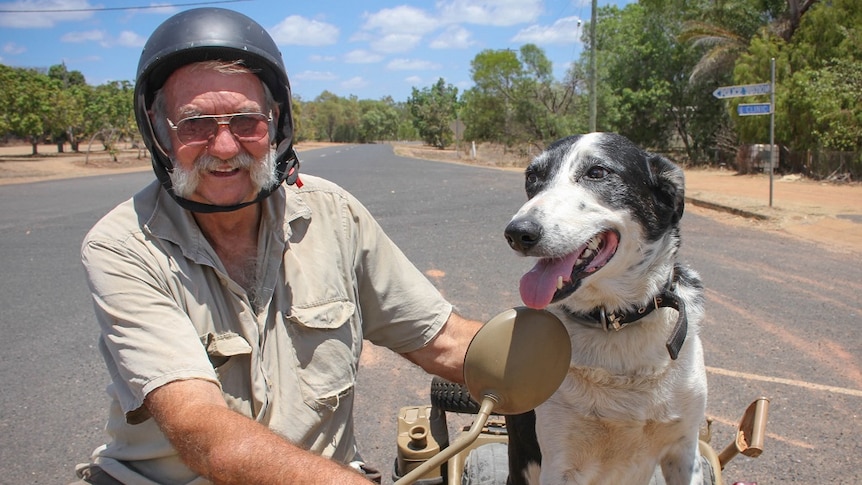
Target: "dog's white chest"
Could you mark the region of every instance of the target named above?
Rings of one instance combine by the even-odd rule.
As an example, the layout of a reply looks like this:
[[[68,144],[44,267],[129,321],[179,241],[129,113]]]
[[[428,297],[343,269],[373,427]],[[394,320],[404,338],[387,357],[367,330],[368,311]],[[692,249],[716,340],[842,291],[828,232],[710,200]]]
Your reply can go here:
[[[673,376],[673,371],[654,378],[627,378],[610,375],[600,369],[580,369],[572,371],[558,392],[536,410],[536,427],[543,458],[541,470],[541,484],[648,483],[656,468],[669,453],[679,453],[680,449],[696,447],[696,435],[705,403],[705,389],[694,389],[677,384],[687,381]]]

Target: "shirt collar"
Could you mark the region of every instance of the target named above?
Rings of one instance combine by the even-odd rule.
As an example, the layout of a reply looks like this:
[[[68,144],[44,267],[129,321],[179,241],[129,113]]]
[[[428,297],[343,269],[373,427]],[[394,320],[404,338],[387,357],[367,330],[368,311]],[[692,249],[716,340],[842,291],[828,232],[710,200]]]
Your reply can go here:
[[[198,263],[215,266],[216,257],[193,217],[191,212],[178,205],[166,192],[158,182],[154,182],[135,197],[136,211],[145,222],[144,228],[153,237],[170,242],[178,246],[186,257]],[[310,219],[312,209],[302,200],[300,188],[281,186],[262,202],[262,224],[272,228],[281,228],[281,239],[286,242],[291,233],[290,223],[300,217]]]

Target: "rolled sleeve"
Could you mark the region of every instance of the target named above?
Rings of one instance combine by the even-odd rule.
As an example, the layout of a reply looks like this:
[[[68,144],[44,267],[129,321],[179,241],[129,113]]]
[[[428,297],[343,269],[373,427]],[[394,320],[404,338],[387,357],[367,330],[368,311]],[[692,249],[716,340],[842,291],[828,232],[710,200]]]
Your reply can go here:
[[[352,214],[357,222],[357,252],[354,264],[356,269],[365,338],[377,345],[384,346],[398,353],[411,352],[425,346],[439,333],[452,311],[452,305],[446,301],[437,289],[387,236],[377,222],[363,206],[354,200],[352,206]]]

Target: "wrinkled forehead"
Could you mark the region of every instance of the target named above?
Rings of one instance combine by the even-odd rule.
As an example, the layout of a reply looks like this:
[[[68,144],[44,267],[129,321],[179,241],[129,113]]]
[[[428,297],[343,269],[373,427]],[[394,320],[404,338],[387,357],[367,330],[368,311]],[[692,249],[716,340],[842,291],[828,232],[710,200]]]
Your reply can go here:
[[[194,65],[181,67],[168,78],[164,88],[169,113],[180,112],[186,114],[212,114],[247,111],[261,111],[265,104],[265,94],[260,80],[253,74],[240,72],[228,73],[210,69],[196,69]]]

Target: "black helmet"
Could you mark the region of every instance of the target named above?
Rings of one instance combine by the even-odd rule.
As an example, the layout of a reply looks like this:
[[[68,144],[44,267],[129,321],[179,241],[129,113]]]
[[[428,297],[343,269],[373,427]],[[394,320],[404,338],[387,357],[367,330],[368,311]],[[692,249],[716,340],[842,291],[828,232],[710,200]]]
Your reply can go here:
[[[175,200],[187,209],[200,212],[219,212],[235,210],[263,199],[277,189],[284,180],[291,185],[297,180],[299,163],[293,148],[294,128],[291,107],[291,95],[289,82],[280,51],[265,29],[253,20],[240,13],[220,8],[200,8],[181,12],[169,18],[154,31],[145,45],[138,65],[135,89],[135,117],[144,141],[152,156],[152,163],[158,179]],[[172,162],[156,139],[148,112],[153,102],[155,93],[175,70],[185,65],[206,60],[239,61],[254,72],[266,85],[280,107],[276,130],[276,167],[278,182],[271,187],[262,189],[255,201],[233,206],[213,206],[184,199],[175,194],[168,174],[173,168]]]

